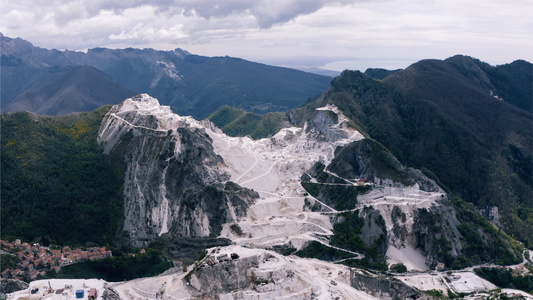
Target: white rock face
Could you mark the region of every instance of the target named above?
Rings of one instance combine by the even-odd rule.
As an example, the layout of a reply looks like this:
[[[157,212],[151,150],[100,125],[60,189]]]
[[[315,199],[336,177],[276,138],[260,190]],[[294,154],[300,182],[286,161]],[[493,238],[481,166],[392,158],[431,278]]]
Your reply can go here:
[[[211,224],[213,210],[205,209],[210,205],[207,201],[223,201],[216,205],[229,206],[224,199],[206,199],[206,188],[222,185],[230,178],[220,167],[224,161],[212,151],[209,138],[205,133],[203,124],[190,117],[182,117],[173,113],[169,107],[160,105],[158,100],[145,94],[141,94],[113,107],[105,117],[99,133],[99,142],[104,144],[104,152],[109,153],[119,144],[126,148],[125,152],[126,170],[124,179],[125,217],[123,230],[129,233],[132,240],[138,243],[142,240],[148,241],[153,238],[169,232],[179,236],[210,236],[216,231],[216,224]],[[238,213],[227,207],[221,221],[238,217]]]
[[[333,110],[339,117],[339,121],[335,123],[322,113],[318,114],[312,124],[299,127],[284,128],[272,137],[254,141],[248,137],[230,137],[216,131],[206,130],[212,139],[215,152],[223,158],[226,166],[225,171],[231,175],[231,180],[240,185],[258,192],[261,197],[249,209],[247,217],[242,219],[238,224],[244,231],[244,236],[236,236],[229,228],[229,224],[224,227],[221,235],[236,241],[253,243],[257,245],[268,246],[284,244],[291,242],[293,246],[304,246],[302,241],[317,240],[313,234],[331,234],[332,225],[327,215],[303,211],[305,198],[311,198],[305,191],[300,182],[300,177],[305,173],[318,161],[328,166],[334,156],[335,148],[364,138],[357,130],[346,126],[347,120],[334,106],[319,108],[319,111]]]
[[[304,259],[293,256],[287,257],[273,252],[260,249],[250,249],[237,246],[226,247],[210,249],[208,255],[194,266],[187,272],[153,278],[139,279],[131,282],[119,283],[112,286],[123,299],[156,299],[156,293],[160,294],[159,299],[261,299],[336,299],[380,299],[350,287],[350,271],[348,267],[333,264],[311,259]],[[226,256],[230,261],[219,262],[216,258]],[[230,259],[231,253],[237,253],[240,258]]]
[[[251,223],[276,215],[287,215],[288,219],[301,212],[304,204],[304,192],[299,179],[317,160],[327,164],[331,161],[336,147],[363,138],[359,132],[346,126],[347,119],[334,107],[323,107],[320,111],[331,110],[339,114],[339,122],[333,122],[323,114],[317,114],[313,126],[301,128],[285,128],[271,138],[254,141],[249,138],[230,138],[207,122],[199,122],[190,117],[183,117],[172,113],[169,107],[160,105],[158,100],[146,94],[141,94],[113,107],[106,116],[99,132],[99,142],[103,144],[107,154],[129,135],[132,141],[128,143],[127,166],[124,186],[125,204],[125,218],[124,229],[135,239],[144,239],[169,232],[178,217],[181,223],[179,234],[187,236],[206,236],[213,233],[209,225],[210,216],[199,206],[184,220],[183,215],[177,216],[183,207],[169,189],[169,169],[173,168],[172,163],[184,152],[190,150],[193,146],[184,142],[184,132],[198,131],[206,133],[214,154],[200,162],[202,170],[195,170],[201,184],[223,184],[231,180],[243,187],[256,191],[261,197],[256,206],[251,207],[248,216],[241,225],[246,229],[252,229]],[[291,232],[299,235],[309,233],[330,233],[331,226],[327,217],[314,216],[318,223],[312,226],[275,226],[269,227],[253,226],[253,230],[278,238],[286,237]],[[238,216],[229,209],[229,220],[237,220]],[[308,224],[307,219],[297,224]],[[193,147],[205,148],[206,144]],[[227,229],[223,235],[228,236]]]
[[[248,137],[228,137],[211,123],[177,115],[172,112],[169,107],[160,105],[157,99],[141,94],[113,107],[104,120],[99,135],[99,142],[103,143],[107,154],[129,134],[134,142],[129,144],[124,192],[126,198],[124,230],[134,239],[144,239],[170,232],[185,236],[205,236],[213,234],[212,215],[199,204],[185,214],[181,195],[187,187],[176,188],[172,186],[172,179],[187,170],[176,171],[176,161],[192,148],[201,148],[211,153],[195,163],[199,166],[194,171],[197,178],[192,184],[205,185],[224,184],[230,181],[258,193],[259,197],[246,211],[244,215],[227,200],[227,215],[220,235],[241,243],[245,242],[263,246],[290,244],[298,249],[311,240],[323,242],[317,235],[332,235],[331,214],[335,214],[336,210],[308,195],[300,183],[302,174],[306,173],[317,161],[328,166],[334,157],[336,148],[363,139],[363,135],[349,125],[349,121],[336,106],[329,105],[317,109],[315,116],[301,128],[284,128],[270,138],[253,140]],[[375,178],[376,184],[370,193],[358,196],[358,209],[368,206],[376,208],[382,216],[389,232],[387,242],[393,247],[389,253],[390,263],[395,263],[402,248],[410,254],[419,241],[414,238],[406,238],[417,230],[413,225],[415,210],[422,208],[430,209],[439,205],[438,200],[444,195],[438,186],[434,192],[422,191],[418,184],[408,187],[385,178]],[[321,204],[330,214],[309,211],[304,209],[306,201]],[[412,268],[427,269],[427,265],[420,264],[422,253],[417,257],[413,256]],[[187,140],[191,132],[201,132],[202,142]],[[391,218],[392,209],[400,210],[406,220]],[[229,227],[237,222],[242,231],[239,235]],[[433,263],[429,257],[425,263]]]
[[[306,198],[314,202],[321,202],[304,192],[299,178],[317,162],[321,162],[326,166],[332,161],[336,148],[364,138],[358,131],[348,126],[348,119],[334,106],[330,105],[317,109],[318,112],[312,120],[312,124],[307,124],[302,128],[284,128],[271,138],[254,141],[247,137],[233,138],[207,130],[213,141],[215,151],[224,158],[226,169],[234,182],[258,192],[261,197],[249,208],[248,215],[238,223],[244,234],[239,237],[226,225],[221,235],[240,243],[252,243],[257,246],[268,247],[275,245],[290,244],[297,249],[305,245],[307,241],[323,241],[316,235],[331,235],[333,227],[329,217],[339,212],[323,203],[322,205],[330,209],[330,213],[310,212],[303,209]],[[437,186],[430,192],[421,190],[418,182],[411,186],[406,186],[388,179],[374,178],[377,183],[369,193],[358,196],[356,209],[367,207],[374,207],[384,219],[387,231],[387,242],[392,249],[387,253],[389,265],[402,261],[413,270],[426,270],[433,261],[419,250],[413,249],[419,244],[415,233],[418,229],[414,227],[414,217],[418,209],[432,209],[440,206],[439,201],[445,193]],[[395,208],[405,215],[405,221],[393,218],[391,212]],[[334,112],[338,119],[336,123],[326,115],[326,111]]]

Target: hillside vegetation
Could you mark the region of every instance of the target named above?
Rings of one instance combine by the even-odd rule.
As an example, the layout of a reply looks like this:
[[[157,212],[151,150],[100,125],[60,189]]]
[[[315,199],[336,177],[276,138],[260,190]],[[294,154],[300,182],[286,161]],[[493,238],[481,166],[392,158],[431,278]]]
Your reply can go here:
[[[49,273],[50,278],[80,279],[91,278],[100,278],[107,281],[114,282],[118,282],[126,280],[130,280],[138,278],[156,276],[167,270],[173,266],[172,262],[165,258],[159,250],[149,249],[145,253],[130,255],[126,255],[119,252],[111,257],[101,260],[87,261],[63,267],[57,274],[53,273]]]
[[[268,113],[264,115],[261,115],[249,112],[239,109],[227,106],[223,106],[207,118],[229,136],[249,136],[254,139],[265,138],[278,132],[286,121],[285,113]]]
[[[335,104],[367,134],[387,147],[403,164],[426,171],[427,175],[439,180],[447,189],[479,208],[498,207],[503,228],[529,246],[533,245],[533,204],[531,175],[533,168],[532,148],[533,142],[533,114],[504,101],[496,99],[491,93],[505,95],[492,85],[491,74],[484,73],[471,58],[455,57],[454,62],[430,60],[417,63],[405,70],[397,72],[379,82],[357,71],[347,71],[333,80],[330,88],[316,104],[304,109],[311,110],[318,105],[323,105],[327,102]],[[512,85],[528,86],[531,82],[523,81]],[[531,98],[519,98],[524,102],[532,102]],[[475,70],[467,69],[464,64]],[[458,67],[458,59],[462,65]]]
[[[122,179],[124,169],[122,156],[104,155],[102,147],[97,144],[96,137],[102,118],[110,107],[104,107],[91,112],[52,118],[39,116],[29,113],[19,113],[5,114],[1,116],[2,131],[1,148],[1,187],[2,203],[1,218],[2,238],[12,240],[19,238],[25,241],[40,241],[44,244],[80,245],[89,242],[104,244],[113,242],[123,216]]]

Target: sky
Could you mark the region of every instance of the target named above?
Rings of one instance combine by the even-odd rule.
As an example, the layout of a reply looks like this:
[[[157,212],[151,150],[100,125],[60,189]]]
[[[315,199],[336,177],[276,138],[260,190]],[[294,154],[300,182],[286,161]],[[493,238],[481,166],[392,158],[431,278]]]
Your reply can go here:
[[[46,0],[0,0],[0,32],[11,38],[20,37],[39,47],[51,49],[84,50],[97,47],[116,48],[150,48],[161,50],[185,49],[190,53],[207,56],[230,56],[274,65],[298,68],[315,68],[339,71],[346,69],[364,70],[369,67],[392,69],[404,68],[421,59],[443,59],[458,54],[472,56],[493,65],[501,65],[521,58],[533,63],[533,0],[274,0]]]

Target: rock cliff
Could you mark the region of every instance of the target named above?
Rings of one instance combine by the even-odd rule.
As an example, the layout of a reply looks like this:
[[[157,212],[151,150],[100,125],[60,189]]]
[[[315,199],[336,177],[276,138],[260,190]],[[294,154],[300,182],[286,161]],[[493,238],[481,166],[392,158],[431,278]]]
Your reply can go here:
[[[353,287],[359,290],[364,291],[371,295],[380,299],[390,299],[394,300],[399,299],[436,299],[436,298],[423,293],[411,287],[406,285],[400,281],[393,281],[388,278],[367,273],[366,274],[359,270],[352,269],[350,272],[350,282]]]
[[[327,168],[331,172],[345,179],[353,181],[361,178],[373,183],[368,192],[357,197],[358,205],[364,205],[366,209],[360,210],[359,215],[366,221],[362,229],[361,237],[367,245],[372,244],[382,233],[386,236],[384,245],[380,247],[384,254],[386,253],[390,263],[399,263],[406,260],[404,252],[409,252],[412,260],[408,265],[408,269],[419,270],[425,270],[444,260],[442,254],[445,248],[451,256],[456,256],[461,252],[462,244],[457,226],[461,224],[456,217],[456,213],[445,192],[433,181],[418,170],[405,167],[380,144],[367,138],[337,149],[335,157]],[[371,226],[376,218],[376,214],[383,218],[383,230],[377,226]]]
[[[124,179],[124,224],[123,231],[127,232],[132,242],[139,246],[146,244],[156,237],[169,232],[176,236],[217,236],[223,223],[237,219],[245,214],[248,207],[258,195],[229,181],[229,175],[220,169],[224,164],[224,160],[213,151],[210,138],[200,124],[194,119],[173,114],[168,107],[160,106],[156,98],[143,94],[129,99],[112,108],[104,118],[99,134],[99,142],[104,144],[104,152],[123,151],[127,167]]]
[[[194,299],[313,299],[321,290],[317,280],[308,274],[294,262],[281,255],[268,251],[253,249],[244,249],[237,246],[214,250],[201,261],[184,277],[183,282]]]

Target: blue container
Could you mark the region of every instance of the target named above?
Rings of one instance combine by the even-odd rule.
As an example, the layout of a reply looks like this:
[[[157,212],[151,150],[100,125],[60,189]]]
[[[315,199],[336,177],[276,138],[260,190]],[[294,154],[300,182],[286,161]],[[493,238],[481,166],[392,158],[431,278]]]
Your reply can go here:
[[[76,290],[76,298],[80,299],[84,297],[84,290]]]

